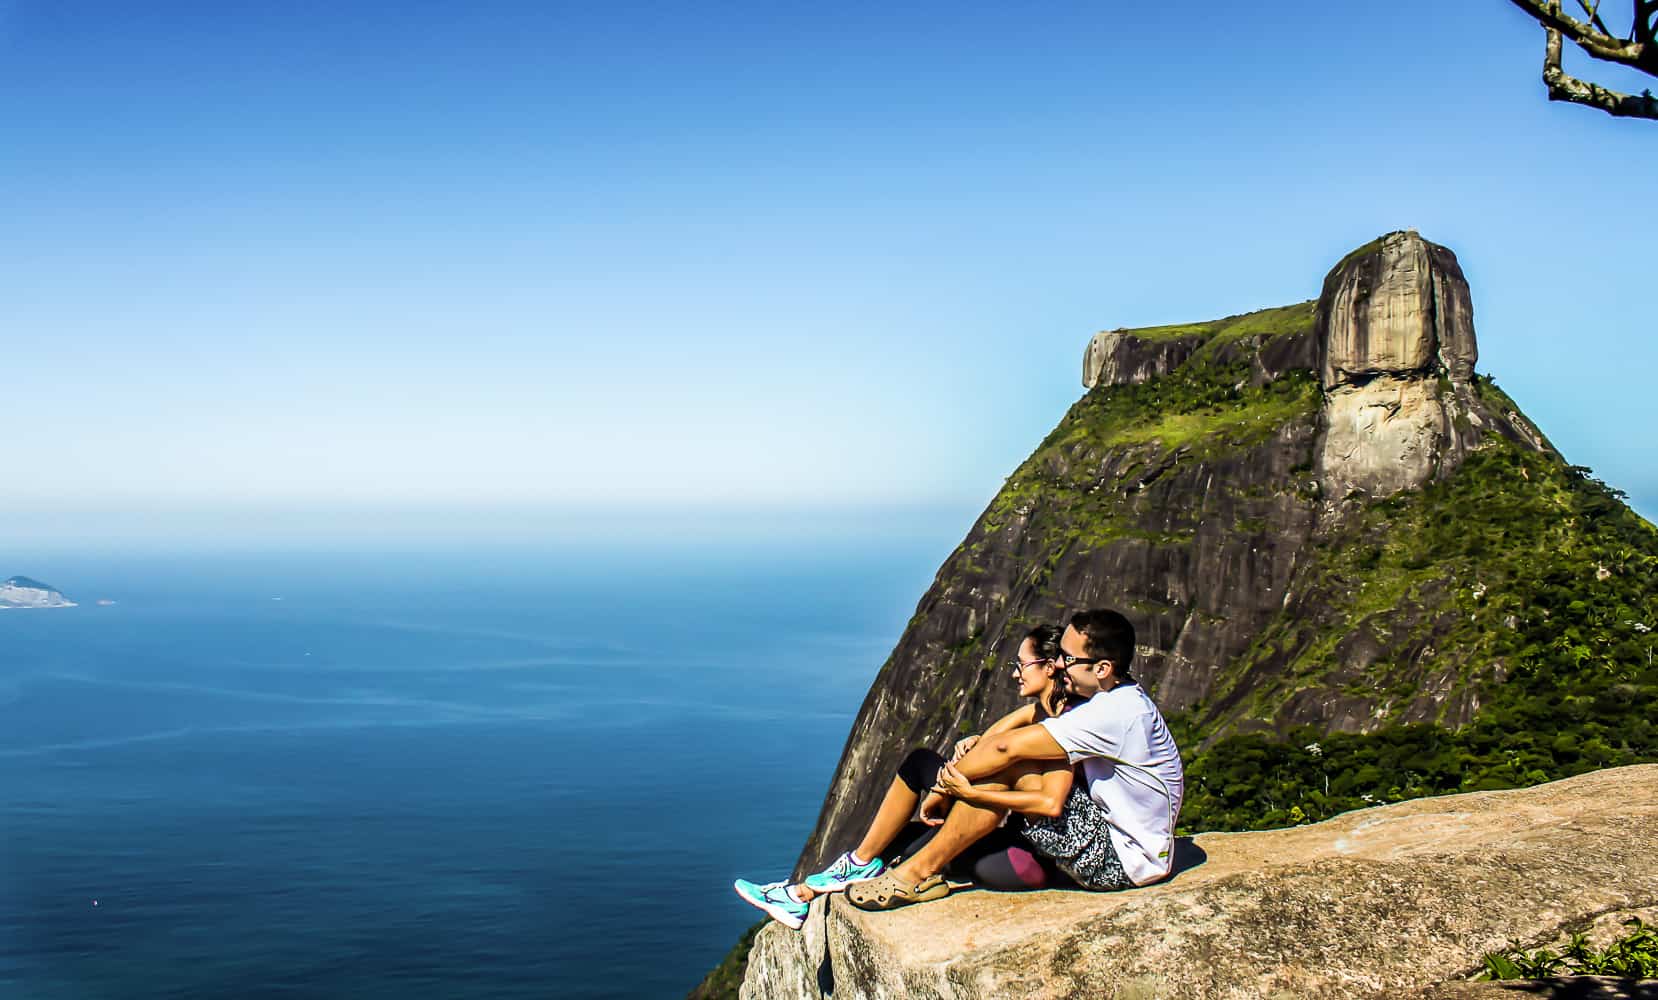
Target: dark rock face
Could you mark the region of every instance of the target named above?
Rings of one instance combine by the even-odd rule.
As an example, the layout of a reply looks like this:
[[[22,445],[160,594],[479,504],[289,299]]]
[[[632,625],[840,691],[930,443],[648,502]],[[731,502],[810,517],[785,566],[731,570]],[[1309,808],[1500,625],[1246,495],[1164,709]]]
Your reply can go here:
[[[1164,339],[1143,339],[1124,329],[1100,332],[1092,338],[1084,355],[1082,382],[1085,388],[1091,389],[1099,385],[1118,385],[1139,384],[1168,374],[1191,356],[1206,338],[1201,333]]]
[[[917,744],[942,748],[1016,706],[1008,665],[1027,629],[1096,605],[1123,609],[1139,630],[1135,672],[1166,711],[1187,711],[1209,733],[1309,724],[1353,732],[1404,720],[1460,722],[1474,710],[1479,682],[1466,663],[1435,647],[1455,622],[1447,582],[1417,581],[1395,601],[1375,600],[1349,579],[1355,545],[1351,495],[1387,495],[1454,473],[1461,456],[1493,439],[1544,452],[1548,444],[1504,396],[1472,375],[1476,352],[1467,285],[1451,252],[1407,233],[1391,234],[1349,256],[1330,273],[1320,300],[1186,327],[1097,334],[1085,353],[1084,376],[1093,386],[1006,484],[941,569],[865,699],[796,874],[814,869],[857,839],[904,753]],[[1371,386],[1389,386],[1391,399],[1373,400]]]

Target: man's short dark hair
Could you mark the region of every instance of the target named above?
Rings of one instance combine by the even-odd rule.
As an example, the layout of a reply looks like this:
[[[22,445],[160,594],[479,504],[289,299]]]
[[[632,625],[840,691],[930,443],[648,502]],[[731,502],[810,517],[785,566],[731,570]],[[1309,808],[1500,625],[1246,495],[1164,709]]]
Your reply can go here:
[[[1109,659],[1113,664],[1117,677],[1125,682],[1131,679],[1130,668],[1135,648],[1135,630],[1127,618],[1118,612],[1110,609],[1092,609],[1073,614],[1069,625],[1085,638],[1085,654],[1091,658]]]

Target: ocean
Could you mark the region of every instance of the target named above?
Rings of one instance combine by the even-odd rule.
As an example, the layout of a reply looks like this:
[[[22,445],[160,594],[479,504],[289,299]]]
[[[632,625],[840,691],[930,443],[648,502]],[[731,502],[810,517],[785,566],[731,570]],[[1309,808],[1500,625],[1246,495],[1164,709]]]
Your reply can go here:
[[[82,604],[73,609],[0,612],[0,995],[8,998],[317,997],[682,997],[760,915],[731,894],[732,878],[784,876],[810,829],[857,706],[946,550],[935,539],[859,541],[480,550],[92,556],[0,568],[46,580]]]

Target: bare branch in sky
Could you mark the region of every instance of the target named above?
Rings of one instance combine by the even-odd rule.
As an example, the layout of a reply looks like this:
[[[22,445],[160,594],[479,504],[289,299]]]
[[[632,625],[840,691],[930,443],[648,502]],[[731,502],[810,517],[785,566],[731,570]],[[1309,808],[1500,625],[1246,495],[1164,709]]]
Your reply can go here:
[[[1632,68],[1658,79],[1658,0],[1631,0],[1631,25],[1627,38],[1617,38],[1600,15],[1604,0],[1577,0],[1589,20],[1583,22],[1563,11],[1559,0],[1510,0],[1544,27],[1546,39],[1543,79],[1550,99],[1594,107],[1615,116],[1658,120],[1658,100],[1649,89],[1638,95],[1624,94],[1566,73],[1562,66],[1562,40],[1567,37],[1592,58]]]

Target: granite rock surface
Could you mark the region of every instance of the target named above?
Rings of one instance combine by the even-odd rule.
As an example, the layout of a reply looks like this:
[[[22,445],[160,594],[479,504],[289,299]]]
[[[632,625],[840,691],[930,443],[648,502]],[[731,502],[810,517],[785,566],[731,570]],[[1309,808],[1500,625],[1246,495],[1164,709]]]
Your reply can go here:
[[[1295,997],[1473,997],[1518,995],[1498,986],[1456,984],[1479,971],[1481,954],[1518,942],[1530,949],[1658,907],[1658,764],[1600,771],[1526,789],[1422,799],[1348,813],[1315,825],[1259,833],[1203,834],[1182,843],[1175,877],[1158,885],[1111,894],[1055,890],[1017,895],[965,890],[940,901],[883,913],[860,912],[838,897],[820,897],[803,932],[769,924],[756,938],[741,993],[744,1000],[902,998],[1136,998],[1140,1000],[1250,1000]],[[1640,984],[1613,984],[1597,996],[1640,996]]]

